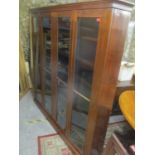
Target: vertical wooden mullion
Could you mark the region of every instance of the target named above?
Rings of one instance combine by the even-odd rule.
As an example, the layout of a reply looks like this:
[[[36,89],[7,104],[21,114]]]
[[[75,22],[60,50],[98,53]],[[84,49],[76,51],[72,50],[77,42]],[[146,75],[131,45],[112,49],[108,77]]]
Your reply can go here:
[[[70,136],[71,131],[71,127],[72,113],[73,97],[74,93],[73,95],[74,79],[74,72],[75,68],[74,70],[75,62],[75,53],[77,34],[77,13],[75,12],[73,12],[71,18],[71,30],[70,37],[71,43],[70,50],[69,61],[68,78],[68,98],[67,96],[68,100],[67,110],[66,129],[66,135],[69,136]]]
[[[44,72],[45,74],[44,70],[45,56],[44,58],[45,54],[45,53],[43,45],[43,30],[42,25],[43,17],[41,16],[39,16],[39,45],[40,59],[40,77],[41,81],[40,79],[41,83],[41,92],[42,100],[41,104],[44,105],[44,99],[45,89],[45,85],[44,80],[45,82],[45,78],[44,74],[45,76]]]
[[[52,70],[51,81],[51,85],[52,101],[52,115],[56,121],[57,113],[57,77],[56,79],[57,75],[57,67],[58,55],[57,57],[58,53],[58,22],[57,15],[56,13],[52,13],[51,18],[51,46],[52,44],[51,51]]]

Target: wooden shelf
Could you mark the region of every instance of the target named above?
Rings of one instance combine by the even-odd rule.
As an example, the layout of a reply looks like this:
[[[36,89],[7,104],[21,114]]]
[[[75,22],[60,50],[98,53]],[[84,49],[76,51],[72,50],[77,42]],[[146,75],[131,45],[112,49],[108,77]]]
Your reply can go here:
[[[83,39],[91,41],[97,42],[97,38],[90,37],[84,36],[82,36],[81,39]]]
[[[51,97],[51,91],[49,91],[45,90],[45,95],[50,95]],[[42,91],[39,89],[34,90],[37,92],[35,93],[40,93],[40,95]]]
[[[45,38],[44,41],[44,45],[50,45],[50,47],[52,43],[51,39],[49,39]]]
[[[65,38],[60,37],[59,40],[60,41],[70,41],[70,38],[65,37]]]
[[[61,82],[62,83],[67,87],[67,82],[63,81],[60,77],[57,76],[57,80]]]
[[[86,27],[83,26],[79,27],[85,30],[92,31],[94,29]]]
[[[88,61],[82,58],[78,57],[79,58],[76,58],[79,62],[81,64],[86,68],[88,68],[92,70],[93,68],[93,63],[91,63]]]
[[[76,90],[74,88],[73,92],[78,95],[85,100],[89,102],[90,102],[90,99],[85,96]]]
[[[63,30],[70,31],[70,28],[66,27],[59,27],[59,30]]]
[[[72,125],[84,131],[87,130],[78,125],[72,122]]]
[[[45,67],[43,67],[44,71],[45,71],[50,74],[51,74],[51,71]]]
[[[89,102],[90,102],[90,99],[83,95],[79,92],[77,90],[73,89],[73,92],[78,95],[85,100]],[[61,79],[61,78],[57,76],[57,79],[66,86],[67,86],[67,83]]]
[[[88,112],[87,112],[83,110],[78,109],[75,107],[74,106],[73,110],[78,112],[81,113],[88,115]]]
[[[68,49],[68,47],[57,47],[60,49]]]

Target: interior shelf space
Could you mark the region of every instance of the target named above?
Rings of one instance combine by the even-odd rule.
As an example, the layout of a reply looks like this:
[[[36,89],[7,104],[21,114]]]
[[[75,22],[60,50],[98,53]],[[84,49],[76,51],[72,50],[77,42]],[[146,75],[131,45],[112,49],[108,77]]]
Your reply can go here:
[[[89,102],[90,102],[90,99],[85,96],[79,92],[77,90],[73,89],[73,92],[78,95],[85,100]]]
[[[81,97],[85,100],[89,102],[90,102],[90,99],[85,96],[81,93],[74,89],[73,88],[73,92]],[[57,77],[57,80],[64,84],[66,87],[67,85],[68,84],[59,77]]]
[[[67,86],[67,83],[61,79],[61,78],[57,76],[57,80],[62,83],[66,86]]]
[[[90,102],[90,99],[85,96],[79,92],[77,90],[73,89],[73,92],[78,95],[85,100],[89,102]],[[57,77],[57,80],[62,83],[66,86],[67,86],[67,83],[61,79],[62,78]]]
[[[83,39],[91,41],[97,42],[97,38],[95,38],[87,36],[82,36],[81,39]]]

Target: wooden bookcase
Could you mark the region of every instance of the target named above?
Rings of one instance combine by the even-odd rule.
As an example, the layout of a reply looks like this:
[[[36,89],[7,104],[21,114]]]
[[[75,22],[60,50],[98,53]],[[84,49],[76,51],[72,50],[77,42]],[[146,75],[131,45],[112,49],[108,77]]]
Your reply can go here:
[[[109,116],[111,112],[117,81],[120,64],[123,52],[127,29],[133,4],[125,1],[108,0],[102,1],[88,2],[69,4],[31,9],[31,73],[31,77],[33,82],[34,98],[37,104],[48,119],[60,134],[67,144],[72,150],[74,154],[89,155],[99,155],[103,150],[103,145],[107,127]]]

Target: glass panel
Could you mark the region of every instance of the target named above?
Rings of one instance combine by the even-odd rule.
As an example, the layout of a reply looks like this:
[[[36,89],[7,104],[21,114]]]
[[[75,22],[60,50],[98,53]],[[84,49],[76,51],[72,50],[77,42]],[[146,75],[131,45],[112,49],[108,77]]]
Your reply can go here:
[[[83,150],[84,143],[85,139],[84,141],[85,134],[85,130],[84,130],[73,125],[71,131],[71,136],[72,140],[74,143],[75,144],[81,149],[79,150]]]
[[[76,93],[78,92],[74,93],[73,111],[75,110],[76,111],[81,112],[85,114],[88,114],[89,104],[89,99],[84,98],[84,96],[80,96],[79,92],[77,95]]]
[[[92,80],[93,74],[93,70],[95,59],[97,42],[98,30],[98,23],[96,18],[79,18],[78,21],[77,47],[75,59],[75,89],[84,95],[90,98]]]
[[[78,22],[77,41],[77,47],[75,53],[75,72],[74,93],[73,107],[72,114],[72,121],[71,138],[74,143],[79,147],[82,152],[84,147],[85,141],[85,132],[87,127],[88,117],[88,112],[90,100],[92,80],[93,76],[93,71],[95,59],[97,43],[98,31],[98,26],[99,26],[98,22],[98,18],[78,18]]]
[[[79,96],[81,95],[79,94],[74,93],[73,107],[72,114],[72,123],[71,138],[76,145],[82,150],[83,150],[84,145],[85,131],[87,126],[88,116],[89,101],[88,99],[86,100],[83,96]]]
[[[60,126],[64,129],[65,129],[66,125],[66,115],[67,97],[67,89],[68,71],[69,57],[70,39],[70,17],[58,17],[58,74],[58,97],[57,114],[57,119]]]
[[[37,17],[33,17],[33,29],[34,33],[37,33],[38,31],[38,18]]]
[[[68,77],[68,72],[69,56],[70,39],[70,17],[59,17],[58,20],[58,73],[59,79],[60,77],[63,81],[67,81]]]
[[[35,85],[35,96],[36,100],[40,103],[42,102],[41,91],[41,87],[40,72],[40,58],[39,43],[39,33],[38,29],[39,31],[38,24],[38,19],[37,17],[33,17],[33,21],[34,33],[33,31],[34,35],[33,42],[34,42],[33,51],[34,51],[33,55],[34,53],[34,58],[35,74],[35,81],[34,79]]]
[[[38,102],[39,100],[39,103],[42,103],[41,88],[41,81],[40,76],[41,76],[40,61],[40,53],[37,47],[36,56],[36,62],[37,60],[36,65],[36,77],[35,75],[36,81],[35,79],[36,83],[36,98]]]
[[[58,124],[63,128],[61,129],[65,129],[66,125],[66,115],[67,99],[67,88],[64,83],[63,83],[58,80],[58,98],[57,113],[57,118]]]
[[[51,98],[51,36],[50,38],[51,30],[51,26],[50,17],[43,17],[43,21],[42,25],[43,29],[43,38],[44,44],[43,44],[45,55],[44,71],[45,77],[45,92],[44,96],[45,102],[44,100],[45,104],[45,108],[50,114],[52,113]]]
[[[40,77],[40,68],[39,64],[37,64],[36,69],[36,98],[38,102],[39,100],[39,103],[42,103],[41,88],[41,84]]]
[[[39,37],[38,30],[38,18],[36,17],[31,18],[33,19],[33,38],[32,36],[33,40],[33,62],[35,64],[33,64],[35,68],[36,66],[35,67],[36,63],[36,53],[38,46]],[[35,80],[34,81],[35,83]]]

